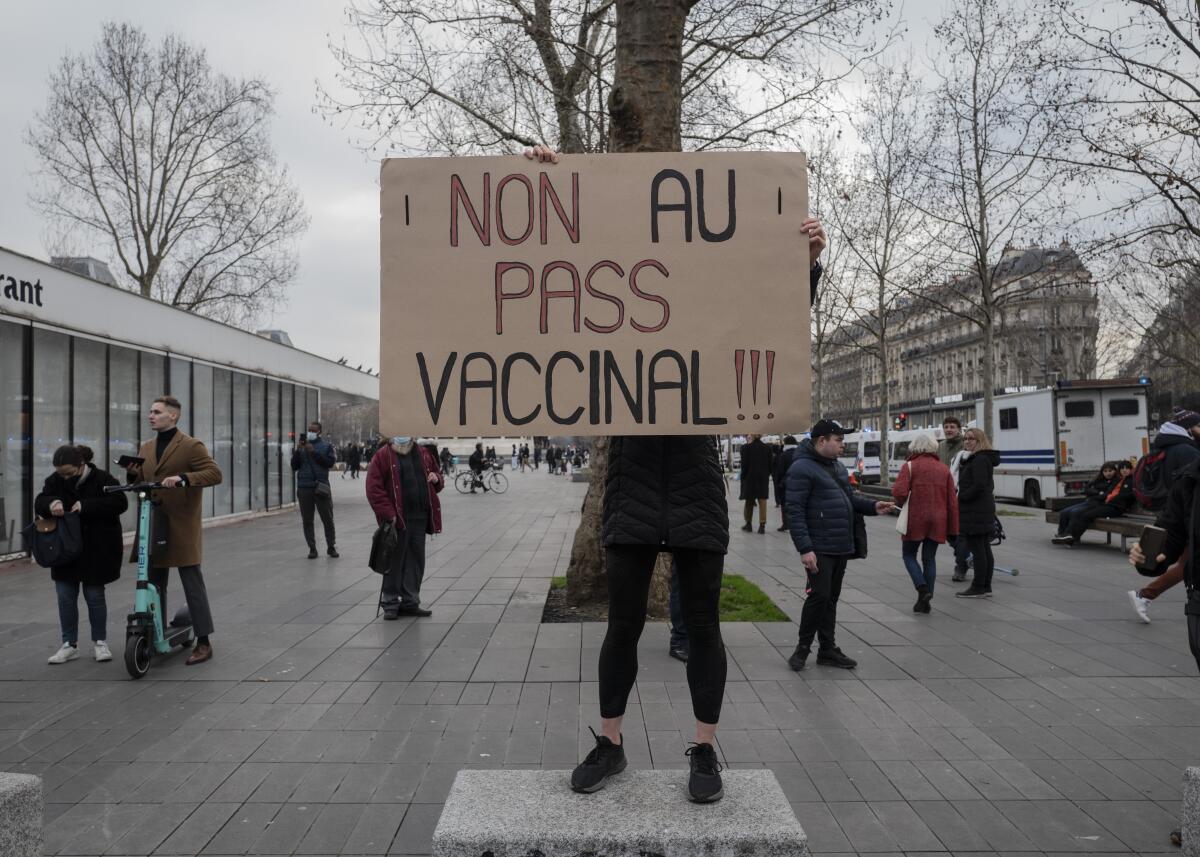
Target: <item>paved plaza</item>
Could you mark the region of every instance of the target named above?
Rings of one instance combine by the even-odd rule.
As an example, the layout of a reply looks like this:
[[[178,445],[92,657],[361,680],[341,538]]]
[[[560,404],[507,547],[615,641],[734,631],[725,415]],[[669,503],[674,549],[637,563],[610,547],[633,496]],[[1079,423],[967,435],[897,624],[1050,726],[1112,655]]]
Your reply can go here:
[[[358,482],[333,478],[341,559],[308,560],[296,512],[207,530],[204,568],[216,620],[213,662],[188,668],[179,655],[156,661],[147,679],[132,682],[120,661],[124,618],[133,600],[133,566],[108,590],[109,630],[118,659],[98,665],[86,657],[58,667],[44,663],[60,643],[54,594],[47,571],[24,564],[0,568],[0,770],[35,773],[45,778],[47,855],[425,854],[452,778],[463,767],[571,768],[593,743],[586,726],[596,723],[596,664],[603,624],[538,624],[551,575],[564,574],[585,486],[541,473],[508,475],[513,486],[505,496],[442,494],[447,532],[431,542],[424,594],[432,619],[375,619],[379,578],[365,567],[374,523]],[[1200,679],[1186,645],[1181,591],[1170,592],[1152,607],[1153,625],[1136,624],[1125,594],[1137,579],[1115,547],[1053,548],[1041,518],[1007,518],[1009,540],[997,550],[998,564],[1020,568],[1017,578],[997,574],[993,600],[955,600],[946,549],[931,616],[915,616],[892,519],[869,520],[870,559],[852,563],[842,597],[839,643],[861,666],[852,673],[814,666],[796,675],[784,663],[795,642],[795,623],[725,625],[730,675],[718,739],[729,768],[770,767],[781,783],[817,854],[1048,854],[1092,851],[1123,854],[1166,853],[1179,808],[1182,768],[1200,760]],[[624,738],[632,767],[683,769],[692,719],[683,666],[667,657],[667,628],[649,624]],[[791,618],[799,618],[804,586],[798,558],[786,533],[744,534],[737,508],[726,569],[756,581]],[[183,598],[172,571],[171,610]]]

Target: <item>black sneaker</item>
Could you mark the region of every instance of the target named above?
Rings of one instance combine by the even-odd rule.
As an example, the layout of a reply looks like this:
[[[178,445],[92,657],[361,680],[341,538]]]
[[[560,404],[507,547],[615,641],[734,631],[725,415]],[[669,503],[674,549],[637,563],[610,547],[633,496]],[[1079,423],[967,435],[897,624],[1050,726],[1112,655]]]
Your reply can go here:
[[[413,607],[401,607],[397,610],[401,615],[405,615],[419,617],[428,617],[432,616],[432,611],[418,606]]]
[[[784,524],[777,528],[777,532],[781,532],[788,531],[789,529],[788,525]]]
[[[752,532],[753,528],[751,523],[748,522],[743,525],[741,529],[746,532]]]
[[[308,555],[308,559],[314,559],[318,558],[318,550],[314,547],[310,549]]]
[[[669,656],[686,664],[689,658],[689,652],[688,648],[680,646],[673,646],[669,648]]]
[[[810,649],[799,644],[788,660],[788,665],[792,670],[797,672],[802,671],[805,667],[807,659],[810,653]]]
[[[966,575],[965,571],[960,571],[962,572],[956,570],[952,576],[952,582],[964,582],[966,579]]]
[[[981,588],[977,588],[973,585],[964,590],[956,593],[955,596],[961,598],[981,598],[988,597],[992,594],[990,592]]]
[[[692,802],[701,803],[714,802],[723,798],[723,787],[720,773],[722,769],[712,745],[707,743],[694,743],[684,752],[690,759],[690,774],[688,784],[689,797]]]
[[[332,558],[339,558],[340,555],[334,546],[327,549],[327,555]]]
[[[921,606],[920,612],[926,614],[931,613],[931,602],[933,597],[933,593],[927,591],[920,594],[918,600]]]
[[[819,651],[817,659],[818,665],[831,666],[846,669],[854,669],[857,665],[857,661],[845,655],[839,648],[836,647],[831,649]]]
[[[765,524],[761,522],[758,528],[758,534],[765,534]]]
[[[622,746],[613,744],[606,736],[598,735],[589,727],[596,741],[596,745],[572,772],[570,786],[573,791],[584,793],[593,793],[603,788],[610,777],[625,770],[627,762]]]
[[[383,618],[386,620],[398,620],[400,613],[398,605],[385,605],[383,613]]]
[[[1054,536],[1051,540],[1053,544],[1059,545],[1062,544],[1070,545],[1074,543],[1074,538],[1068,534],[1060,534]]]

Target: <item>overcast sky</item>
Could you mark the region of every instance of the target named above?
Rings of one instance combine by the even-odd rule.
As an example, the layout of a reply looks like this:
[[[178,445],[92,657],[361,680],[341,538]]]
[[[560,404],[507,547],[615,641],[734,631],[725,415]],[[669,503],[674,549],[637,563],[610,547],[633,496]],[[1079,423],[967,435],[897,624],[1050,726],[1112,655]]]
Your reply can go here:
[[[45,225],[27,203],[35,161],[21,136],[33,113],[45,106],[47,77],[62,55],[90,50],[105,20],[125,20],[141,26],[153,40],[171,31],[206,49],[213,69],[231,76],[264,78],[277,92],[272,134],[277,155],[289,168],[311,216],[311,225],[300,246],[300,270],[287,304],[263,325],[287,330],[298,347],[336,359],[343,356],[365,368],[378,366],[378,165],[348,143],[353,131],[333,129],[314,112],[316,79],[331,85],[337,68],[326,45],[330,34],[340,38],[346,22],[340,0],[206,0],[202,4],[139,0],[36,2],[0,0],[5,25],[0,30],[0,51],[7,72],[0,77],[0,103],[4,108],[4,132],[0,136],[0,245],[37,258],[46,258]],[[907,41],[920,58],[929,24],[917,17],[940,3],[921,3],[919,13],[910,10]],[[108,257],[103,245],[95,247],[94,256]]]

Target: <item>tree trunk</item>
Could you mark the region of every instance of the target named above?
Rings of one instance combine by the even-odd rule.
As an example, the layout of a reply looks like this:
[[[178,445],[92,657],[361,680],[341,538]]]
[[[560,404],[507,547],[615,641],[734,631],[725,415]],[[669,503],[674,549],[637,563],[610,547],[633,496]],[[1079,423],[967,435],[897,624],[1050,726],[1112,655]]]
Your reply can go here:
[[[616,59],[613,86],[609,96],[610,146],[612,152],[681,151],[681,85],[683,33],[689,5],[682,0],[618,0],[616,20]],[[607,583],[600,534],[609,445],[607,438],[597,438],[591,461],[591,479],[582,508],[580,525],[575,535],[567,577],[567,598],[575,606],[607,600]],[[660,618],[667,615],[669,556],[660,553],[651,587],[648,609],[649,615]]]
[[[877,308],[879,329],[878,343],[880,366],[880,407],[881,421],[880,444],[880,487],[890,486],[890,460],[888,440],[890,427],[890,405],[889,370],[887,332],[887,309],[885,299],[886,281],[881,275],[878,282],[878,304]]]

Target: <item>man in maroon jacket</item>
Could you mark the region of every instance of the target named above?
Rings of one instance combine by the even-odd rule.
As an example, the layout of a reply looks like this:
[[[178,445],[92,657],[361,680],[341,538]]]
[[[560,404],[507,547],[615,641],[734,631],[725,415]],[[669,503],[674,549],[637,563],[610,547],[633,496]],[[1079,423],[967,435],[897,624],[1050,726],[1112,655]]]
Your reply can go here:
[[[445,485],[437,460],[424,446],[416,445],[412,436],[397,436],[379,449],[371,459],[366,480],[366,495],[379,523],[392,520],[401,536],[401,543],[393,554],[390,568],[383,581],[381,598],[385,620],[396,620],[401,615],[428,617],[432,611],[420,607],[420,587],[424,576],[426,534],[441,533],[441,512],[438,494]]]

